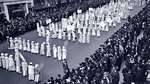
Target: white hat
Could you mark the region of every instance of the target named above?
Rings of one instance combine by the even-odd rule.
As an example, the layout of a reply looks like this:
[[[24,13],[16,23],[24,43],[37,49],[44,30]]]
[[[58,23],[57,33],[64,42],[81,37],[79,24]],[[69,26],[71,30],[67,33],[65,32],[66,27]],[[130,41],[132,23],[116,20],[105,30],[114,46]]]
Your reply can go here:
[[[12,53],[11,55],[10,53],[9,57],[13,57]]]
[[[32,64],[32,62],[28,63],[31,64]]]
[[[4,53],[1,53],[1,55],[4,55]]]
[[[35,67],[36,68],[40,65],[36,64]]]
[[[9,55],[7,54],[9,53],[5,53],[5,56]]]
[[[77,13],[82,13],[82,10],[77,10]]]

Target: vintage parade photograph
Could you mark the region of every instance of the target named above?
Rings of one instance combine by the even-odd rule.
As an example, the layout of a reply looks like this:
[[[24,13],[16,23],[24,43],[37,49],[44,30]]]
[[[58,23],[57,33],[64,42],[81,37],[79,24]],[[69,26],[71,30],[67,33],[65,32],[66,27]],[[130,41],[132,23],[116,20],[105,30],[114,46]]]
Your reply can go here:
[[[0,84],[150,84],[150,0],[0,0]]]

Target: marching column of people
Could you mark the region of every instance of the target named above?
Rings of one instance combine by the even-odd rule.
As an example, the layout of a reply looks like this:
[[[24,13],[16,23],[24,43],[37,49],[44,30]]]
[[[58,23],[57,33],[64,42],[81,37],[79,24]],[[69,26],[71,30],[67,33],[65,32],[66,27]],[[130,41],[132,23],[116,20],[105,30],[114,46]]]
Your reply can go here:
[[[14,50],[21,50],[30,52],[34,54],[39,54],[43,56],[44,55],[48,56],[46,57],[51,57],[53,55],[54,58],[58,58],[58,60],[63,60],[67,58],[67,50],[66,46],[61,46],[63,47],[54,45],[52,47],[50,46],[50,42],[49,40],[40,44],[39,42],[36,42],[28,40],[26,41],[25,39],[21,40],[21,38],[15,38],[14,41],[12,37],[10,37],[9,40],[9,48],[7,49]]]
[[[66,61],[63,62],[63,64],[64,74],[62,78],[59,74],[55,79],[51,77],[46,84],[53,84],[57,83],[64,84],[111,84],[120,84],[119,82],[121,74],[119,74],[119,71],[122,70],[123,76],[123,84],[149,84],[150,75],[149,70],[149,60],[150,51],[149,53],[150,31],[149,25],[150,11],[150,3],[148,3],[145,8],[136,15],[133,17],[128,17],[128,22],[124,24],[121,28],[105,41],[104,45],[102,45],[96,50],[94,54],[89,57],[85,58],[85,61],[79,64],[80,65],[76,68],[70,69],[69,68]],[[138,37],[143,29],[144,31],[142,39]],[[121,69],[123,66],[123,70]]]
[[[37,28],[38,36],[42,37],[41,36],[46,38],[46,42],[47,41],[52,37],[52,38],[56,38],[66,40],[66,36],[70,42],[71,38],[73,42],[75,42],[77,38],[80,43],[90,43],[90,36],[95,36],[100,37],[101,35],[101,31],[109,31],[109,28],[114,27],[119,23],[121,22],[121,19],[127,19],[127,18],[129,15],[130,10],[132,10],[134,6],[140,6],[135,4],[134,3],[133,5],[131,1],[119,1],[115,3],[114,2],[110,2],[110,3],[101,7],[93,8],[88,8],[90,9],[85,12],[82,12],[82,10],[77,10],[77,13],[73,13],[73,15],[72,15],[67,18],[61,18],[63,19],[59,22],[52,22],[51,19],[46,20],[46,23],[49,25],[45,28],[44,26],[40,25],[42,23],[37,23]]]
[[[40,75],[39,73],[42,68],[43,68],[43,64],[40,64],[40,67],[37,63],[34,67],[34,64],[33,66],[31,61],[29,64],[29,66],[26,60],[22,54],[20,53],[18,49],[15,49],[15,55],[10,54],[10,55],[7,53],[1,53],[0,58],[0,67],[1,67],[7,70],[8,71],[12,72],[16,71],[17,73],[21,73],[24,75],[22,76],[27,76],[28,74],[28,79],[30,80],[34,80],[37,84],[40,80]]]

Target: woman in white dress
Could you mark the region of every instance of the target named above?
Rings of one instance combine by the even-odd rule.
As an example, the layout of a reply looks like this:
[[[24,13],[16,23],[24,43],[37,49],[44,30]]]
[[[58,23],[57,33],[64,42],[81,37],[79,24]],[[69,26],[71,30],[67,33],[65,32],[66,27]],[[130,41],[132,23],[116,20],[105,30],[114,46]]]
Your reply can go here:
[[[109,30],[109,23],[106,22],[105,31],[108,32]]]
[[[31,50],[30,46],[30,42],[31,41],[27,40],[27,51],[30,51]]]
[[[73,32],[75,31],[72,31],[72,41],[75,42],[76,36],[77,35]]]
[[[14,45],[12,37],[10,37],[9,42],[10,46],[9,44],[9,49],[14,49]]]
[[[82,32],[80,32],[79,35],[79,42],[82,43]]]
[[[58,37],[58,39],[62,39],[62,29],[59,28]]]
[[[63,40],[67,39],[66,38],[66,33],[67,32],[63,31]]]
[[[6,68],[7,71],[9,68],[9,62],[8,53],[6,53],[5,56]]]
[[[67,55],[67,51],[64,45],[62,48],[62,58],[63,60],[66,59]]]
[[[20,37],[18,40],[19,49],[22,50],[22,42]]]
[[[95,23],[93,23],[92,28],[92,36],[96,36],[95,27],[96,27]]]
[[[54,44],[53,46],[53,57],[56,58],[57,58],[57,48]]]
[[[15,63],[12,57],[13,57],[13,55],[9,55],[9,71],[15,71]]]
[[[34,41],[31,41],[31,53],[34,53]]]
[[[2,66],[4,68],[6,68],[6,63],[4,53],[1,53]]]
[[[99,27],[98,29],[97,27],[97,37],[100,37],[101,36],[100,31]]]
[[[88,45],[90,42],[90,33],[87,33],[87,40],[86,38]]]
[[[71,33],[72,32],[68,31],[68,39],[70,42],[71,38]]]
[[[58,56],[58,60],[61,60],[62,56],[62,53],[61,48],[62,47],[58,46],[58,54],[57,52]]]
[[[41,45],[40,54],[43,55],[45,54],[45,43],[44,41]]]
[[[23,42],[23,51],[26,51],[27,50],[26,43],[25,39],[24,38],[22,44]]]
[[[47,57],[51,56],[51,49],[50,44],[47,44],[47,51],[46,55]]]
[[[35,43],[35,53],[38,54],[39,52],[39,43],[37,43],[39,42]]]
[[[105,22],[103,20],[100,22],[101,28],[101,30],[104,31],[105,30],[105,26],[106,26]]]

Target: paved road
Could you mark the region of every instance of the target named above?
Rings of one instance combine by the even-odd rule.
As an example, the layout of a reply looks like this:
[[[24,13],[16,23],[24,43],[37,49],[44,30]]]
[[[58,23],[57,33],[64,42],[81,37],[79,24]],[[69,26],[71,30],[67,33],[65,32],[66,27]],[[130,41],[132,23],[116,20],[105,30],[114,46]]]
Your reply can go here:
[[[89,44],[82,44],[77,42],[73,43],[74,42],[69,42],[68,47],[68,54],[67,52],[68,58],[67,56],[68,63],[70,68],[74,68],[77,67],[78,63],[82,62],[84,59],[84,58],[88,57],[92,54],[93,54],[96,49],[99,48],[99,45],[102,45],[107,38],[109,37],[123,25],[126,21],[127,20],[122,20],[121,24],[117,25],[116,28],[110,28],[110,31],[108,32],[101,32],[101,38],[91,37],[91,43]],[[21,51],[21,52],[27,60],[28,62],[32,61],[33,63],[34,64],[42,62],[46,63],[45,64],[44,69],[43,67],[42,72],[43,76],[42,74],[43,80],[42,78],[41,84],[42,84],[47,81],[47,79],[51,76],[55,77],[58,73],[61,74],[63,74],[62,61],[59,61],[55,59],[52,57],[48,58],[45,56],[41,56],[36,54],[32,54],[28,52],[25,52]],[[32,81],[28,81],[28,77],[23,77],[22,74],[18,74],[15,72],[9,72],[4,69],[0,68],[0,84],[34,84],[34,82]],[[37,36],[37,32],[36,31],[33,31],[26,33],[23,35],[17,37],[19,37],[31,40],[37,41],[41,43],[46,40],[43,38],[41,38]],[[5,43],[0,44],[0,52],[2,52],[6,53],[6,52],[10,54],[14,54],[14,51],[8,50],[7,47],[8,47],[7,42],[3,42]],[[145,6],[141,6],[143,7],[134,7],[134,10],[131,11],[130,15],[133,16]],[[53,39],[52,42],[52,44],[61,45],[63,45],[63,41],[61,40]]]

